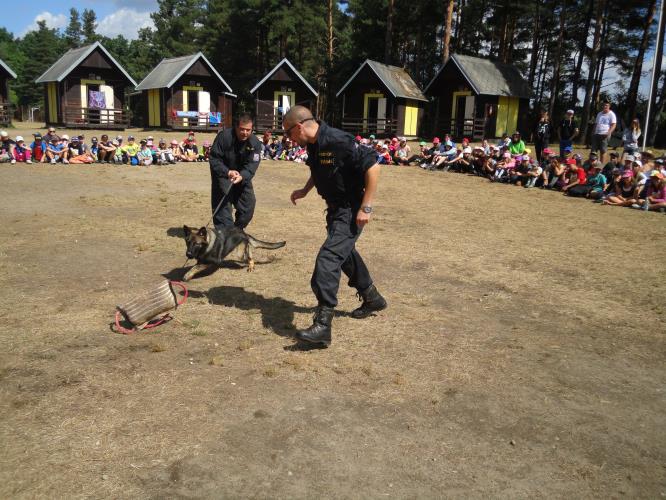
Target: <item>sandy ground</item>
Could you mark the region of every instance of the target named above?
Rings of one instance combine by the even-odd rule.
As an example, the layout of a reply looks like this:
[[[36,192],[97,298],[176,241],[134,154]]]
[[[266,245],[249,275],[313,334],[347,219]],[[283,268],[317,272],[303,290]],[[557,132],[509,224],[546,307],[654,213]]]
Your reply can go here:
[[[288,241],[281,251],[261,251],[255,273],[233,265],[191,282],[189,299],[169,323],[152,332],[125,336],[110,331],[114,306],[151,287],[164,276],[181,277],[185,246],[179,235],[182,224],[204,225],[210,217],[208,166],[201,164],[152,167],[1,165],[0,170],[0,290],[0,498],[205,498],[216,497],[347,498],[496,497],[513,498],[666,497],[665,277],[666,217],[662,214],[601,206],[555,193],[491,184],[479,178],[394,167],[383,169],[375,216],[358,244],[390,308],[361,322],[348,316],[359,303],[343,280],[332,346],[326,350],[294,350],[293,331],[309,324],[314,302],[308,283],[316,252],[324,237],[324,205],[314,192],[295,208],[287,201],[290,191],[306,182],[307,168],[291,163],[263,162],[256,178],[257,212],[248,232],[262,239]]]

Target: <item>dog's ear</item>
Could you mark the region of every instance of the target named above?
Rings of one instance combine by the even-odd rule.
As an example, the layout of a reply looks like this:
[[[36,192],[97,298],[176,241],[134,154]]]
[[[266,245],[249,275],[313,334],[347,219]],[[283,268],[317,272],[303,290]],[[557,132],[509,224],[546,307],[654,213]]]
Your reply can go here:
[[[201,227],[198,232],[198,235],[203,237],[207,237],[207,231],[205,227]]]
[[[186,237],[193,231],[187,225],[183,225],[184,235],[184,237]]]

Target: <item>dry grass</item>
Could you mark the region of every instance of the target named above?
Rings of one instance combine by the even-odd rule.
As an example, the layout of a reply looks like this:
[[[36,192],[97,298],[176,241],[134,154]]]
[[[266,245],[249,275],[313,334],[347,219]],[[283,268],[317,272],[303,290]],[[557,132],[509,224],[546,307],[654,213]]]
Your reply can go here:
[[[1,169],[0,289],[4,290],[0,324],[0,441],[3,451],[0,492],[2,498],[79,497],[422,497],[572,497],[658,497],[666,491],[664,417],[664,274],[654,263],[663,252],[666,222],[664,215],[604,207],[546,192],[494,185],[461,175],[428,173],[412,168],[384,168],[374,218],[357,244],[390,308],[361,322],[345,315],[359,304],[343,278],[330,349],[295,351],[290,335],[310,323],[314,301],[308,283],[315,256],[323,237],[323,206],[314,193],[293,208],[288,194],[307,180],[305,166],[265,161],[256,176],[257,212],[248,232],[264,240],[288,240],[285,249],[260,253],[255,273],[231,266],[189,283],[191,296],[172,321],[153,331],[125,336],[110,332],[113,307],[166,276],[180,278],[185,246],[177,234],[183,224],[200,225],[209,219],[207,166],[200,164],[139,168],[102,166],[6,166]]]

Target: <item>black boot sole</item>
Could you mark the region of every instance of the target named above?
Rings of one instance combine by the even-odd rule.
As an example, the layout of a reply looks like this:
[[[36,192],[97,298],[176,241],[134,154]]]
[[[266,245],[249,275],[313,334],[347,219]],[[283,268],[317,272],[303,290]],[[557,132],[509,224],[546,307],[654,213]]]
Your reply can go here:
[[[295,337],[297,341],[304,343],[308,345],[317,345],[321,346],[325,348],[329,347],[331,343],[331,341],[319,340],[310,339],[302,337],[297,334]]]
[[[388,306],[388,304],[384,304],[381,308],[377,308],[367,311],[367,313],[363,313],[362,315],[354,315],[354,313],[352,310],[351,317],[354,319],[364,319],[370,316],[374,315],[374,313],[385,310]]]

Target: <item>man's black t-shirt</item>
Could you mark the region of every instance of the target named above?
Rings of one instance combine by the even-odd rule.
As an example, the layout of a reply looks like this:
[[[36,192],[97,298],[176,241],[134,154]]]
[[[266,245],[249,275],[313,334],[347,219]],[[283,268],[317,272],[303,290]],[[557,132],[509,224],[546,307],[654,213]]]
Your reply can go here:
[[[561,140],[569,140],[574,134],[577,128],[578,128],[574,119],[568,121],[565,117],[560,123],[558,128]]]
[[[376,163],[376,153],[371,149],[356,143],[353,135],[329,126],[321,120],[319,127],[316,143],[307,145],[308,158],[306,163],[310,168],[313,181],[317,191],[328,204],[339,206],[349,206],[355,208],[360,206],[365,188],[365,172]]]

